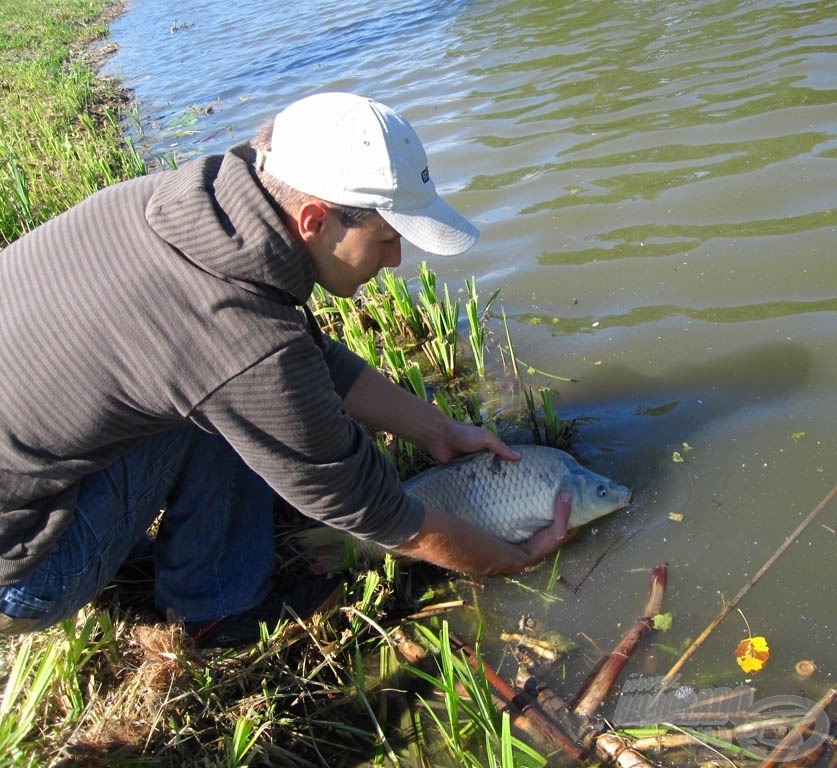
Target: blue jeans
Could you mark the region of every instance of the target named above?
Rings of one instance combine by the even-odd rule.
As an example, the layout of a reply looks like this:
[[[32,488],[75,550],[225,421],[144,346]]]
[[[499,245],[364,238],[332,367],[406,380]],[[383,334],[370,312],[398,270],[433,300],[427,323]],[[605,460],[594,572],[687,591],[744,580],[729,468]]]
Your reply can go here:
[[[150,436],[108,467],[86,477],[81,484],[74,516],[69,526],[34,572],[18,583],[0,588],[0,632],[41,630],[73,614],[96,597],[106,587],[137,544],[144,540],[148,527],[166,507],[152,547],[155,570],[155,602],[160,613],[189,621],[206,621],[247,610],[259,604],[271,590],[275,560],[273,526],[273,493],[269,486],[244,463],[225,440],[192,427]]]

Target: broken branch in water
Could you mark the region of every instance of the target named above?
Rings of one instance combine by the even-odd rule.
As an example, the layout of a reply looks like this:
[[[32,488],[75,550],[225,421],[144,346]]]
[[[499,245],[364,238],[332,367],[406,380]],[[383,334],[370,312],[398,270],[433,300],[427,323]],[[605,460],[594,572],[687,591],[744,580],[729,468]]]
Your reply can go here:
[[[600,565],[605,556],[618,544],[623,544],[630,540],[639,531],[634,531],[626,537],[626,530],[624,527],[609,543],[605,548],[591,564],[578,582],[572,589],[573,594],[577,593],[596,568]]]
[[[709,734],[713,744],[739,742],[743,739],[759,738],[767,732],[781,730],[790,733],[796,727],[809,726],[818,712],[815,706],[803,719],[791,714],[759,720],[743,720],[753,716],[750,712],[732,713],[730,720],[742,721],[733,727],[719,729],[713,727]],[[685,747],[706,746],[705,734],[696,729],[662,724],[656,727],[660,730],[653,735],[636,737],[631,746],[642,753],[648,750],[656,751],[681,749]],[[828,698],[835,690],[831,689],[816,706],[825,709],[823,705],[830,706]]]
[[[653,764],[644,757],[633,745],[611,730],[595,734],[590,732],[581,740],[590,744],[601,760],[621,768],[652,768]],[[520,671],[515,682],[529,696],[535,699],[547,715],[559,723],[564,730],[577,738],[581,723],[569,711],[565,702],[556,694],[530,674]]]
[[[686,662],[699,648],[722,621],[737,605],[764,574],[810,524],[814,519],[831,501],[837,493],[836,485],[811,512],[756,573],[724,608],[719,614],[690,646],[666,674],[661,681],[659,686],[658,695],[665,691],[668,686]]]
[[[792,726],[786,735],[764,760],[760,764],[758,768],[774,768],[782,763],[794,759],[793,751],[800,743],[804,743],[808,734],[813,730],[813,726],[817,722],[820,712],[825,712],[837,698],[837,689],[830,688],[821,698],[807,713],[800,721]]]
[[[573,712],[582,717],[588,718],[593,716],[610,690],[620,672],[625,665],[643,637],[653,627],[653,618],[661,612],[663,597],[667,580],[667,565],[663,564],[654,568],[651,579],[650,592],[645,611],[645,615],[637,620],[614,649],[586,680],[582,687],[583,695],[577,694],[573,701],[578,701],[572,707]]]
[[[596,753],[604,760],[611,763],[619,768],[653,768],[653,764],[616,733],[610,731],[601,734],[595,738]]]

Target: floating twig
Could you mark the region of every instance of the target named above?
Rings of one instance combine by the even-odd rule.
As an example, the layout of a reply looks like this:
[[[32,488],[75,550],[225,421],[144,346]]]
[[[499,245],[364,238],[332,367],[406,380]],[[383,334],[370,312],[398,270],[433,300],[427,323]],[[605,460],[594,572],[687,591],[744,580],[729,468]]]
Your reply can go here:
[[[412,620],[417,620],[436,616],[465,606],[465,601],[461,599],[429,605],[422,608],[418,611],[410,614],[405,618]]]
[[[606,555],[618,544],[625,543],[639,531],[634,531],[625,538],[626,529],[624,527],[609,543],[599,555],[591,564],[578,582],[572,590],[573,594],[577,593],[585,582],[593,572],[600,564]]]
[[[643,755],[635,749],[624,739],[614,732],[609,731],[596,736],[595,743],[597,754],[607,762],[610,762],[618,768],[654,768],[652,763]]]
[[[643,637],[653,627],[653,617],[661,612],[662,601],[667,579],[667,565],[663,564],[654,568],[651,579],[650,592],[645,611],[645,615],[635,621],[592,678],[589,676],[583,685],[584,695],[574,697],[578,702],[572,709],[577,715],[587,718],[592,717],[610,690],[614,682]]]
[[[837,698],[837,689],[831,687],[821,698],[806,714],[799,722],[791,727],[786,735],[780,742],[760,764],[757,768],[774,768],[782,763],[793,759],[793,750],[800,742],[804,742],[817,720],[818,711],[826,711]]]
[[[812,709],[802,721],[796,715],[786,715],[759,720],[745,719],[753,716],[748,712],[732,713],[728,719],[739,722],[733,727],[719,729],[713,727],[710,733],[704,733],[693,728],[660,724],[660,732],[651,736],[642,736],[635,739],[632,745],[634,749],[643,752],[647,750],[661,751],[668,749],[672,750],[686,747],[701,746],[708,747],[730,745],[743,739],[758,738],[767,732],[781,729],[785,731],[790,730],[801,723],[809,722],[816,709]],[[745,750],[741,753],[755,760],[758,756]],[[717,710],[708,714],[717,716]]]

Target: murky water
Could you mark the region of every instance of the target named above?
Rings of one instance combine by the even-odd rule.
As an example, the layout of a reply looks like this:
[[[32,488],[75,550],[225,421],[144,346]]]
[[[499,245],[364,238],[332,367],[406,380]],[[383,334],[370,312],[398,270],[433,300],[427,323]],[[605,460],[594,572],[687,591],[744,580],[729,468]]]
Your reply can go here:
[[[570,385],[533,374],[531,386],[554,386],[562,415],[578,419],[577,449],[594,468],[635,487],[635,504],[564,549],[560,573],[573,584],[614,540],[618,540],[577,593],[559,587],[560,602],[549,603],[513,582],[479,597],[483,609],[511,627],[526,612],[578,641],[584,657],[595,658],[594,643],[610,647],[644,607],[649,567],[667,561],[671,569],[666,604],[675,625],[633,670],[661,675],[837,482],[837,210],[837,25],[833,3],[767,0],[674,2],[615,0],[429,2],[361,0],[350,7],[317,0],[299,4],[136,0],[111,29],[120,51],[107,67],[135,90],[150,152],[186,155],[216,151],[245,138],[285,104],[314,90],[339,89],[369,94],[403,111],[425,141],[438,186],[483,230],[479,245],[464,257],[431,260],[441,279],[458,288],[473,274],[486,296],[499,287],[519,358],[537,369],[578,379]],[[813,698],[834,682],[837,503],[832,503],[769,570],[740,606],[754,634],[767,636],[772,658],[755,682],[761,696],[797,693]],[[684,669],[684,682],[732,685],[744,680],[732,652],[748,630],[734,611]],[[801,684],[788,671],[802,657],[818,660],[820,676]],[[423,255],[407,249],[402,272],[411,277]],[[526,576],[526,588],[543,586],[547,573]],[[570,670],[557,687],[571,691],[578,675]]]

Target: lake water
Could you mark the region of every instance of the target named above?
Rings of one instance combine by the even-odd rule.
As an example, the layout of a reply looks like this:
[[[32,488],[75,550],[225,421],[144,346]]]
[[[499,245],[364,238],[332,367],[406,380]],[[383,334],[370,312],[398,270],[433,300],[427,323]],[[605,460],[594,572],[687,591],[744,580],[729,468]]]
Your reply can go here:
[[[315,0],[300,3],[136,0],[112,25],[112,40],[121,47],[106,69],[135,91],[147,152],[187,158],[243,141],[286,103],[317,90],[349,90],[372,96],[404,112],[426,144],[437,186],[483,231],[478,245],[464,257],[429,259],[440,279],[459,289],[472,274],[485,297],[498,287],[518,357],[534,368],[578,380],[568,384],[530,373],[527,385],[553,387],[561,415],[579,420],[575,448],[595,469],[634,487],[636,502],[565,548],[560,561],[562,576],[574,584],[613,540],[625,532],[577,593],[558,588],[563,602],[547,603],[522,586],[500,580],[478,600],[507,629],[527,612],[577,641],[581,650],[555,687],[570,692],[598,644],[608,649],[644,608],[649,568],[668,561],[671,571],[665,602],[675,624],[629,670],[661,675],[762,565],[837,482],[837,23],[833,2],[608,0],[443,2],[359,0],[350,6]],[[753,633],[768,638],[772,659],[754,682],[761,695],[798,694],[814,699],[835,681],[836,501],[825,509],[740,604]],[[733,650],[748,633],[740,614],[732,612],[682,671],[682,683],[732,686],[748,678],[737,668]],[[818,661],[821,674],[803,684],[792,677],[792,665],[805,657]],[[412,278],[423,255],[406,247],[401,273]],[[541,587],[547,573],[527,575],[525,587]],[[497,341],[505,340],[501,321],[491,323]]]

